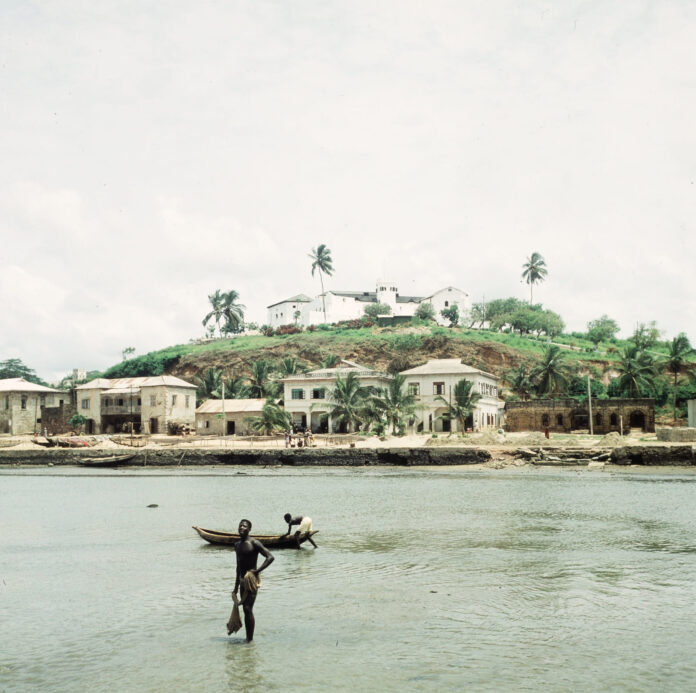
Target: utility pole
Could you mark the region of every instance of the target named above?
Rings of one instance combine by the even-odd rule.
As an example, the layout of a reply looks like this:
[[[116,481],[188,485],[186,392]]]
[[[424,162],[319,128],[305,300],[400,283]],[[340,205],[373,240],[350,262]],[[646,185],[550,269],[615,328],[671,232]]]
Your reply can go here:
[[[224,376],[222,376],[222,404],[223,426],[223,431],[222,433],[223,437],[226,435],[227,425],[225,413],[225,391]]]
[[[590,431],[590,435],[593,435],[593,429],[592,408],[592,403],[591,401],[592,397],[591,395],[590,376],[588,372],[587,378],[588,400],[589,424]]]

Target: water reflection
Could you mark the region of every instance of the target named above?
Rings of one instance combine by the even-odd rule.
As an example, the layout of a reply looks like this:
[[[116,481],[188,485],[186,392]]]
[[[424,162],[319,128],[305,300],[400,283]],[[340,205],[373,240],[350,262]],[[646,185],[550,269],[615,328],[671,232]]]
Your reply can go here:
[[[244,691],[250,693],[266,691],[270,688],[264,678],[263,671],[259,663],[259,654],[255,642],[247,643],[243,637],[229,639],[225,662],[225,671],[229,691]]]

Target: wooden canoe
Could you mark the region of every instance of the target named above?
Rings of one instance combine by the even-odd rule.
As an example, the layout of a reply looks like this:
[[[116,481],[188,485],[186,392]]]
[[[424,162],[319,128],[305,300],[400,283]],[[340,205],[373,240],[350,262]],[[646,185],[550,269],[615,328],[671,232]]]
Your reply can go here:
[[[212,544],[221,545],[233,545],[240,540],[239,534],[205,529],[194,525],[193,528],[203,539]],[[259,540],[266,548],[297,548],[297,541],[294,534],[288,535],[260,535],[256,534],[249,537]],[[315,535],[319,530],[314,530],[302,533],[299,538],[302,544],[311,536]]]
[[[126,464],[132,460],[135,456],[135,454],[127,454],[125,455],[95,458],[82,458],[78,460],[78,463],[83,466],[92,467],[113,467]]]

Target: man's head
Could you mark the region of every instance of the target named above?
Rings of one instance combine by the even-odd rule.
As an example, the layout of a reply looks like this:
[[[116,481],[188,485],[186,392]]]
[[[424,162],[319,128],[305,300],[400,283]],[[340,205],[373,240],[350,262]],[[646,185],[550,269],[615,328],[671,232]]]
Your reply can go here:
[[[290,513],[286,513],[284,516],[284,520],[289,523],[291,521],[292,517]]]
[[[252,526],[252,523],[246,519],[242,519],[239,524],[239,532],[240,536],[244,536],[244,537],[248,536]]]

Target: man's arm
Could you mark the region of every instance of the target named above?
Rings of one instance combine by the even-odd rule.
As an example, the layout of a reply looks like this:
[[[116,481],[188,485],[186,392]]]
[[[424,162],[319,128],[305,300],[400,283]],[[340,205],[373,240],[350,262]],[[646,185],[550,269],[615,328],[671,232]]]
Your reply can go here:
[[[257,540],[253,540],[253,544],[258,550],[265,558],[264,562],[259,568],[254,570],[257,575],[268,567],[274,560],[274,556],[265,548],[261,542]]]

